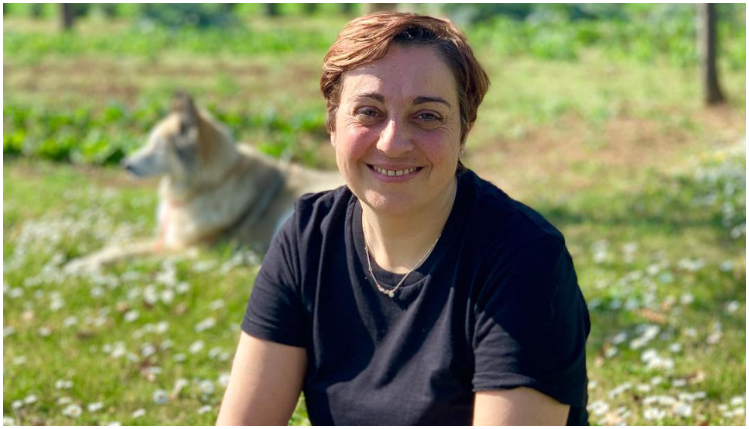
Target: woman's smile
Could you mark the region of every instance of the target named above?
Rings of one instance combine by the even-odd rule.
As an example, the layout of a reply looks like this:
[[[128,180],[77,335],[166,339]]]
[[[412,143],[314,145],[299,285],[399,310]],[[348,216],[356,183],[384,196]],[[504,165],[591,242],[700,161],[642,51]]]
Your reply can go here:
[[[423,167],[410,167],[386,166],[371,164],[366,164],[368,168],[372,171],[373,176],[377,179],[385,183],[403,183],[415,178],[423,169]]]

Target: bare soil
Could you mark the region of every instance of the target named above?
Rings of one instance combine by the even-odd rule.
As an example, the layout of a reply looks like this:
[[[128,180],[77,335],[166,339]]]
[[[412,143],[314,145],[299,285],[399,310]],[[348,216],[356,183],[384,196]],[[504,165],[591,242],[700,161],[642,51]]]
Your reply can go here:
[[[571,192],[583,190],[615,178],[620,181],[641,171],[654,170],[667,171],[686,156],[702,151],[737,144],[745,135],[745,114],[726,106],[712,108],[705,108],[693,114],[672,112],[690,127],[666,126],[656,120],[627,117],[614,118],[601,126],[594,128],[573,116],[567,116],[554,126],[547,126],[530,132],[520,140],[498,141],[491,144],[485,144],[473,151],[469,147],[466,160],[467,165],[511,194],[523,194],[528,190],[547,184],[557,186]]]
[[[569,192],[581,191],[606,182],[626,183],[626,178],[651,169],[667,170],[686,156],[703,150],[735,144],[745,136],[746,113],[725,105],[712,108],[674,107],[655,118],[636,117],[624,111],[620,115],[600,124],[592,124],[572,114],[567,114],[552,124],[537,128],[516,139],[485,141],[474,147],[469,139],[465,164],[512,195],[523,196],[544,188],[561,188]],[[206,103],[211,99],[233,106],[246,106],[254,103],[283,104],[284,97],[294,100],[310,100],[319,97],[319,90],[308,76],[319,73],[318,65],[307,58],[285,58],[283,63],[255,58],[224,58],[189,61],[182,57],[149,59],[124,58],[115,62],[100,58],[46,58],[33,65],[6,61],[3,66],[6,94],[53,102],[77,98],[94,105],[103,104],[114,98],[129,104],[135,102],[143,93],[167,82],[191,82],[206,93],[201,102]],[[94,183],[110,186],[155,186],[155,182],[132,181],[123,170],[76,166]],[[324,137],[303,143],[319,151],[320,166],[335,168],[334,150]],[[239,90],[230,96],[218,95],[212,85],[223,74],[233,80]],[[19,163],[19,174],[33,174],[37,170]],[[233,130],[235,135],[241,135],[243,130]]]

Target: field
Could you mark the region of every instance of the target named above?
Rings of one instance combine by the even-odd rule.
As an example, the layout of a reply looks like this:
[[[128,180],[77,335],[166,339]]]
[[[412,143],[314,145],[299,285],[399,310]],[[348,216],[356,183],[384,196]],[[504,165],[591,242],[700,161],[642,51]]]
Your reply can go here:
[[[130,238],[151,236],[155,230],[156,181],[134,182],[115,163],[143,142],[149,129],[166,111],[174,89],[189,89],[198,101],[231,127],[235,136],[275,156],[290,151],[296,161],[320,168],[334,169],[334,157],[324,129],[324,103],[318,88],[321,57],[348,18],[333,14],[305,19],[289,15],[272,22],[248,17],[255,42],[242,33],[207,36],[134,33],[125,21],[86,20],[63,42],[48,36],[56,31],[51,22],[9,17],[4,19],[3,302],[3,413],[5,425],[213,425],[229,374],[244,307],[262,256],[225,244],[178,256],[136,259],[92,274],[71,275],[62,268],[72,258]],[[487,27],[476,27],[467,32],[493,83],[468,142],[466,165],[544,215],[564,233],[591,313],[592,331],[588,341],[589,407],[591,424],[744,425],[746,388],[746,142],[746,73],[733,54],[721,60],[721,79],[729,103],[712,109],[701,106],[697,69],[677,57],[582,44],[563,56],[536,36],[528,54],[519,53]],[[291,424],[309,424],[302,399]]]

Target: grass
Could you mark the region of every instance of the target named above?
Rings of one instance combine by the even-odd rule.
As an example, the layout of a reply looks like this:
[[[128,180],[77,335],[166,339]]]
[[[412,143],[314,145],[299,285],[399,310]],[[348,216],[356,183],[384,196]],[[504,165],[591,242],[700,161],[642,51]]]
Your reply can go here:
[[[245,57],[171,51],[152,59],[136,52],[116,57],[92,54],[5,56],[4,141],[17,138],[34,149],[46,139],[70,139],[70,154],[90,146],[90,158],[75,164],[48,162],[38,156],[5,156],[3,175],[4,344],[3,353],[3,415],[16,424],[58,424],[207,425],[215,422],[245,305],[261,257],[225,244],[178,256],[140,259],[114,266],[97,275],[69,276],[61,268],[67,260],[128,238],[152,236],[155,226],[156,182],[133,182],[115,167],[98,167],[111,144],[122,148],[120,156],[138,146],[153,123],[166,111],[172,90],[183,86],[231,127],[236,136],[277,154],[280,148],[297,147],[296,159],[310,165],[333,168],[333,157],[322,128],[324,105],[317,88],[321,50],[302,53],[260,53]],[[736,141],[745,134],[745,72],[726,69],[721,76],[731,104],[715,110],[700,107],[695,71],[658,60],[648,65],[626,58],[615,59],[595,48],[580,50],[575,60],[496,56],[488,44],[475,47],[493,82],[469,141],[466,165],[547,216],[565,234],[591,314],[593,328],[587,344],[591,424],[744,425],[746,361],[745,150],[736,149]],[[291,423],[308,423],[302,402]],[[304,24],[314,28],[326,20]],[[105,144],[98,149],[96,133]]]
[[[4,289],[4,412],[20,424],[101,424],[117,421],[123,424],[210,424],[214,421],[244,307],[257,266],[252,254],[237,253],[226,245],[204,250],[194,257],[141,260],[117,265],[100,276],[68,278],[59,272],[62,261],[96,249],[118,236],[148,236],[153,228],[154,192],[147,186],[109,186],[121,173],[110,169],[85,172],[73,166],[18,160],[4,163],[4,258],[6,267]],[[622,417],[613,411],[623,406],[634,415],[627,423],[644,424],[645,397],[659,395],[674,397],[705,391],[706,398],[683,403],[693,406],[691,416],[660,421],[683,424],[743,424],[743,415],[727,416],[720,406],[745,393],[741,382],[745,368],[745,234],[730,235],[734,228],[745,224],[742,176],[735,173],[745,166],[744,156],[710,152],[697,162],[702,171],[687,164],[681,174],[652,176],[637,185],[638,195],[610,192],[604,184],[598,189],[566,198],[561,204],[543,200],[529,201],[565,232],[591,312],[593,327],[588,347],[591,404],[604,401],[612,412],[593,415],[590,421],[615,423]],[[673,370],[647,369],[641,359],[648,348],[673,361]],[[178,379],[186,379],[187,386],[160,406],[152,398],[157,389],[171,393]],[[77,420],[61,414],[60,398],[68,398],[85,410]],[[649,327],[658,327],[658,335],[643,347],[633,349],[630,343]],[[33,395],[37,400],[14,411],[13,403]],[[72,389],[56,389],[56,380],[72,381]],[[102,401],[103,410],[88,413],[85,406]],[[726,218],[725,204],[737,204],[734,217]],[[610,393],[628,382],[632,387],[612,397]],[[195,332],[207,320],[213,320],[213,327]],[[131,414],[142,407],[147,413],[135,419]],[[205,345],[193,354],[190,350],[199,340]],[[305,422],[302,408],[293,421]],[[168,329],[159,331],[158,323],[168,323]]]

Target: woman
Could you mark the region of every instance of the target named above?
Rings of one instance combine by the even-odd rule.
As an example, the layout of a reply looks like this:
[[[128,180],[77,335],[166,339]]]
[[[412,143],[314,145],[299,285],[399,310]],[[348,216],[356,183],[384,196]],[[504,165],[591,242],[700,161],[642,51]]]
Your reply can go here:
[[[242,326],[243,331],[217,424],[286,424],[303,389],[311,422],[316,425],[507,424],[587,424],[585,342],[590,328],[587,310],[562,235],[542,217],[462,166],[459,159],[489,82],[461,33],[450,23],[434,18],[400,13],[378,13],[349,22],[325,58],[321,86],[328,108],[328,127],[346,187],[300,198],[293,216],[275,238],[255,282]]]

